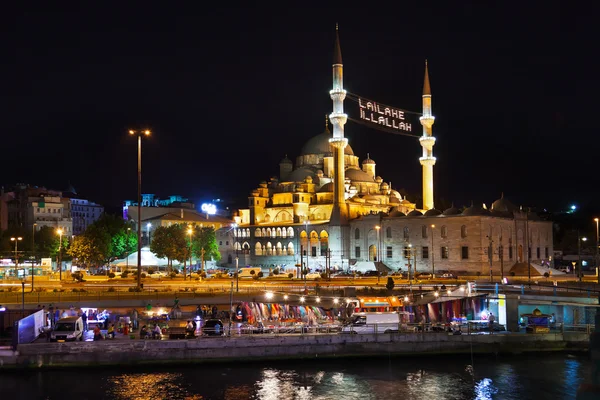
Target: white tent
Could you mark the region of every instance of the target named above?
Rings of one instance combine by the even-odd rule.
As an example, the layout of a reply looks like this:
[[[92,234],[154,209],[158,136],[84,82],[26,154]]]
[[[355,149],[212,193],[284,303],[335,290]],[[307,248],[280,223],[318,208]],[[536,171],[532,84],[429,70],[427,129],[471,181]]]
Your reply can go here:
[[[141,250],[141,263],[142,267],[165,267],[169,264],[167,258],[158,258],[155,254],[150,251],[149,247],[143,247]],[[137,262],[138,252],[136,251],[125,258],[118,260],[113,261],[111,264],[112,266],[121,267],[137,267]],[[173,259],[172,264],[173,266],[181,264],[177,261]]]

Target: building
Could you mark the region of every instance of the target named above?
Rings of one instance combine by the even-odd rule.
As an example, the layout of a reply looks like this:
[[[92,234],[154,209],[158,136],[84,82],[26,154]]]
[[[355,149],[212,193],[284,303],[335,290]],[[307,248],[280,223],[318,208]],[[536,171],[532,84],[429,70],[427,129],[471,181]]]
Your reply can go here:
[[[376,162],[368,156],[361,162],[343,134],[347,118],[343,104],[346,94],[343,85],[343,66],[339,36],[336,28],[333,64],[333,87],[330,92],[334,111],[328,116],[333,130],[326,124],[324,132],[310,139],[302,148],[294,163],[286,155],[279,164],[279,176],[263,182],[250,194],[248,208],[239,210],[235,218],[235,223],[218,234],[232,245],[223,249],[223,260],[228,264],[237,257],[241,265],[284,266],[299,266],[302,262],[310,269],[323,269],[328,262],[333,268],[380,269],[405,269],[410,259],[417,270],[464,270],[474,272],[513,266],[526,260],[548,262],[553,254],[552,237],[552,224],[516,207],[503,197],[494,202],[491,209],[474,205],[462,210],[453,207],[442,211],[434,209],[434,183],[433,166],[437,163],[432,151],[436,141],[433,135],[432,95],[427,63],[425,69],[420,122],[423,127],[422,135],[419,140],[423,150],[419,161],[422,166],[423,207],[418,210],[416,204],[403,197],[376,173]]]
[[[185,209],[195,210],[195,204],[190,202],[188,198],[185,198],[179,195],[172,195],[162,199],[157,197],[155,194],[142,194],[142,209],[148,212],[148,214],[154,216],[165,212],[164,209],[174,210]],[[131,218],[137,218],[137,211],[138,201],[126,200],[123,203],[123,217],[126,221]],[[135,215],[131,215],[130,206],[135,210]]]
[[[89,200],[80,198],[72,185],[69,185],[66,191],[63,192],[63,197],[68,198],[70,203],[70,213],[69,217],[71,217],[73,222],[73,235],[78,235],[84,233],[87,227],[99,219],[104,212],[104,207]]]
[[[6,224],[2,224],[3,227],[9,228],[13,227],[23,229],[30,231],[33,229],[38,230],[45,226],[63,230],[65,236],[69,236],[73,235],[73,226],[71,214],[71,204],[68,198],[64,198],[61,191],[51,190],[44,187],[40,187],[23,184],[18,184],[10,191],[2,194],[3,202],[2,200],[3,208],[6,207]]]

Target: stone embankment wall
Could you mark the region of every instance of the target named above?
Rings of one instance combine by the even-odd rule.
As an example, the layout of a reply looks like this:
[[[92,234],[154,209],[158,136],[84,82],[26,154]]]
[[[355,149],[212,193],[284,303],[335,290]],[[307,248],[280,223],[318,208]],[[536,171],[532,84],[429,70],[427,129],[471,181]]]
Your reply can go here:
[[[589,344],[589,336],[583,333],[547,334],[541,335],[523,334],[471,335],[448,335],[444,333],[429,333],[425,334],[333,335],[296,335],[278,336],[262,335],[225,338],[201,338],[196,340],[144,341],[139,340],[61,343],[42,343],[19,345],[17,351],[0,350],[0,368],[38,368],[177,363],[224,362],[251,360],[347,357],[452,354],[485,353],[518,353],[547,351],[584,350]]]

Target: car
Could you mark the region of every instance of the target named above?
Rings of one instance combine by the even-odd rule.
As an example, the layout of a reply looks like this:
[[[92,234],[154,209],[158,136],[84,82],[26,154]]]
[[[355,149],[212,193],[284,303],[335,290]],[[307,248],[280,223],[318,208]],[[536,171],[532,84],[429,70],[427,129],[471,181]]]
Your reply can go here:
[[[151,274],[146,275],[148,276],[148,277],[156,279],[164,278],[168,275],[165,273],[160,271],[156,271]]]
[[[430,273],[419,273],[415,275],[416,279],[430,279],[432,278],[432,274]]]
[[[439,276],[440,278],[447,279],[457,279],[457,276],[451,273],[444,273],[440,276]]]
[[[207,319],[204,324],[202,328],[202,334],[206,336],[224,336],[224,326],[223,322],[219,319]]]
[[[306,279],[319,279],[321,278],[321,274],[319,273],[309,273],[305,275]]]
[[[374,277],[381,276],[381,273],[377,271],[371,270],[373,271],[367,271],[361,276],[366,277]]]
[[[354,273],[350,272],[339,272],[331,276],[334,278],[343,278],[354,277]]]
[[[392,273],[387,276],[395,277],[399,277],[403,278],[408,274],[405,272],[400,271],[396,271]]]

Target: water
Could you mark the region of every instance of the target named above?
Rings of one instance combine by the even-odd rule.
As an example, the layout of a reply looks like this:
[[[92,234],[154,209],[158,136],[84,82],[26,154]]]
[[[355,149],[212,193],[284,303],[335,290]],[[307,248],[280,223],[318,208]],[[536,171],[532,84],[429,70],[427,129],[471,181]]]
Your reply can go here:
[[[427,400],[450,399],[574,399],[579,384],[590,372],[591,364],[586,356],[550,355],[495,356],[475,357],[473,370],[470,356],[443,356],[420,358],[389,358],[265,362],[245,363],[237,365],[227,364],[145,367],[52,370],[42,372],[4,371],[0,376],[0,392],[5,399],[41,399],[78,400],[89,399],[156,400],[161,399],[204,400],[215,399],[238,400],[254,399],[259,400],[353,400],[422,399]]]

